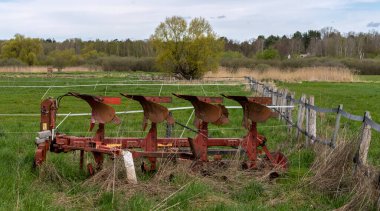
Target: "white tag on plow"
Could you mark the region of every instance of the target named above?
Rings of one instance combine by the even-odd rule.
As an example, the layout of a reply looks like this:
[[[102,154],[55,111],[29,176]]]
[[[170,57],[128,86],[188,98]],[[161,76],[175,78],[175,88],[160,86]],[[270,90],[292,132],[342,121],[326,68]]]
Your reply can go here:
[[[132,153],[127,150],[123,151],[123,157],[126,170],[127,175],[127,179],[128,183],[135,184],[137,184],[137,180],[134,163],[132,155]]]

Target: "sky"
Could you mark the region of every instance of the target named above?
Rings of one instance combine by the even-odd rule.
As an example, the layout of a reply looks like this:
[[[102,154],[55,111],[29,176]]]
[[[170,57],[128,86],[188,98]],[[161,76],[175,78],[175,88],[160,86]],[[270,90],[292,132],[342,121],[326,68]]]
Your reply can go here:
[[[69,38],[80,38],[84,40],[104,39],[102,40],[148,39],[160,22],[164,21],[166,17],[181,16],[189,21],[195,17],[202,17],[209,21],[217,35],[240,41],[248,40],[259,35],[291,35],[296,31],[318,30],[324,27],[332,27],[343,33],[376,31],[380,31],[380,0],[247,0],[118,0],[0,0],[0,39],[10,39],[17,33],[22,34],[28,37],[51,38],[60,41]]]

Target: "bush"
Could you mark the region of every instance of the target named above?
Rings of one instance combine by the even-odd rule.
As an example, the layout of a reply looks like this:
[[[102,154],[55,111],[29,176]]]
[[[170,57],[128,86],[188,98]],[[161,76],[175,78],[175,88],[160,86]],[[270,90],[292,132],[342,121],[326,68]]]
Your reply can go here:
[[[222,53],[222,58],[230,58],[228,59],[235,58],[242,58],[244,57],[240,52],[236,51],[226,51]]]
[[[279,53],[276,49],[270,48],[268,49],[267,49],[261,52],[256,54],[256,58],[259,59],[268,60],[281,58],[280,57]]]
[[[244,57],[242,58],[222,58],[220,64],[220,65],[228,68],[233,70],[237,70],[237,69],[242,67],[254,69],[253,68],[259,63],[255,60]]]
[[[270,67],[274,67],[282,69],[293,69],[307,67],[335,67],[342,68],[347,67],[353,69],[360,70],[361,74],[380,74],[380,61],[376,63],[376,60],[363,61],[357,60],[341,60],[332,58],[320,57],[301,58],[280,60],[276,59],[269,60],[263,59],[253,59],[244,57],[242,58],[222,58],[220,65],[235,71],[239,68],[247,68],[252,69],[265,70]]]
[[[156,67],[155,66],[155,58],[153,57],[144,57],[140,58],[134,57],[118,57],[112,56],[110,57],[106,57],[100,58],[97,64],[102,67],[103,72],[104,71],[138,71],[153,72],[158,71]]]
[[[8,59],[0,59],[0,66],[6,66],[19,67],[26,66],[26,64],[20,60],[15,58],[10,58]]]
[[[359,71],[359,74],[366,75],[379,75],[380,73],[380,62],[375,60],[365,59],[367,60],[348,59],[344,60],[342,62],[346,67]]]

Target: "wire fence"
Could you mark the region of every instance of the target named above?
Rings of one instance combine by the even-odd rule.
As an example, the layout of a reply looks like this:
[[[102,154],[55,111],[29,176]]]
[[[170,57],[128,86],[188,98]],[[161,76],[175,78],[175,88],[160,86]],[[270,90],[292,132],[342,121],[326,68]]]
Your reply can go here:
[[[283,119],[290,128],[296,128],[297,134],[297,141],[302,133],[306,138],[306,145],[315,142],[327,145],[333,148],[335,148],[339,130],[341,125],[340,121],[342,116],[343,117],[351,121],[362,122],[360,139],[359,156],[359,163],[365,164],[367,160],[367,156],[371,139],[371,132],[372,130],[380,132],[380,124],[371,119],[370,112],[366,111],[363,116],[355,115],[343,110],[343,105],[340,105],[336,108],[324,108],[314,105],[314,96],[310,96],[302,95],[300,99],[294,99],[294,93],[291,93],[286,90],[280,90],[268,84],[265,84],[250,77],[245,77],[249,84],[251,91],[266,97],[272,97],[273,104],[281,106],[292,106],[296,104],[298,105],[297,121],[293,121],[292,109],[273,109],[278,112],[281,119]],[[316,135],[317,128],[316,113],[331,113],[336,114],[334,131],[331,138],[325,139]]]

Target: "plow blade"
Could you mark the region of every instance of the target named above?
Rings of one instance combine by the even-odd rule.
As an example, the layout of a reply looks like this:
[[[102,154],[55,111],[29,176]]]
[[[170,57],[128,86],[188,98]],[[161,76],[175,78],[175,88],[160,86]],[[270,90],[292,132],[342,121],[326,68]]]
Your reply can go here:
[[[70,92],[66,95],[69,96],[73,96],[81,99],[86,101],[90,106],[92,108],[92,112],[91,122],[93,123],[97,122],[103,124],[108,123],[112,121],[113,123],[118,124],[120,123],[120,119],[116,116],[114,108],[105,104],[104,99],[101,97],[91,95],[75,93],[76,92]],[[112,100],[113,103],[116,100]]]
[[[247,129],[249,129],[250,125],[248,121],[248,119],[254,122],[262,123],[267,121],[269,118],[274,116],[274,112],[272,112],[270,108],[266,107],[265,105],[271,104],[272,102],[271,98],[265,97],[257,97],[235,96],[230,96],[222,94],[222,96],[227,97],[225,98],[231,99],[237,102],[242,106],[243,110],[243,126]]]
[[[183,95],[175,94],[173,93],[174,96],[187,100],[191,102],[195,110],[195,126],[199,128],[200,124],[200,121],[210,123],[217,125],[221,125],[226,124],[229,122],[228,115],[228,111],[223,104],[210,104],[215,102],[219,103],[223,102],[223,98],[215,97],[203,97],[188,95]]]
[[[165,119],[170,125],[174,124],[174,120],[172,116],[169,115],[169,110],[165,107],[157,103],[170,103],[172,98],[168,97],[148,97],[140,95],[131,95],[120,93],[123,96],[128,98],[139,102],[143,108],[144,111],[143,128],[145,131],[147,124],[147,120],[149,120],[154,123],[159,123],[164,121]]]

